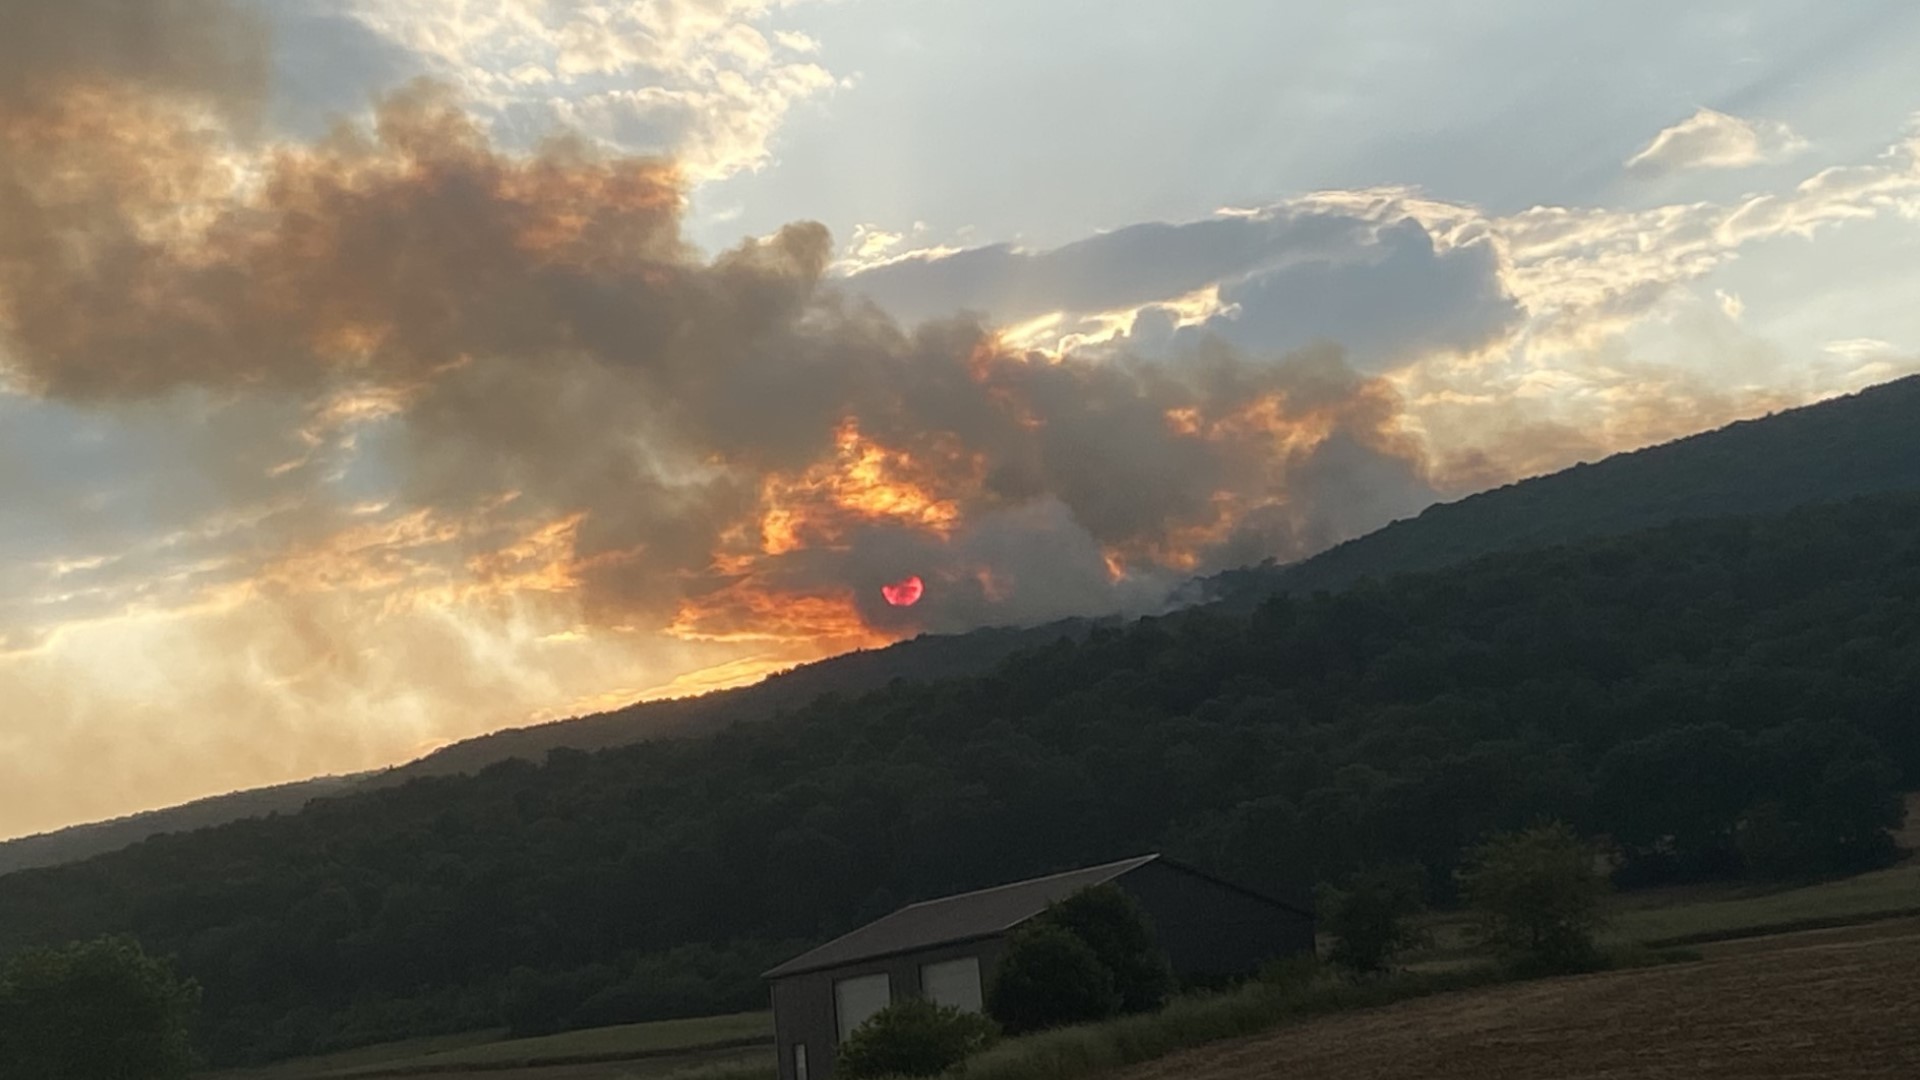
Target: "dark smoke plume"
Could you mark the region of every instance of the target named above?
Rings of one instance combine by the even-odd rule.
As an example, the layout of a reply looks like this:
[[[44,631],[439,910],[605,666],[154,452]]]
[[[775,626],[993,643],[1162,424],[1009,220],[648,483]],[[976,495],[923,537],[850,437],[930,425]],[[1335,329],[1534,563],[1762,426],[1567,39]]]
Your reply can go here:
[[[681,237],[682,185],[671,162],[614,156],[565,136],[528,155],[502,151],[444,88],[416,83],[379,102],[371,125],[346,124],[316,145],[280,145],[252,127],[267,68],[259,24],[216,0],[39,1],[0,13],[0,351],[16,387],[94,408],[191,392],[298,405],[319,417],[369,402],[398,507],[442,524],[459,575],[529,579],[577,595],[587,617],[604,625],[670,626],[686,637],[890,634],[1156,603],[1180,577],[1233,563],[1305,553],[1415,507],[1431,495],[1389,387],[1351,373],[1332,351],[1256,359],[1212,343],[1170,362],[1023,355],[967,317],[903,328],[825,280],[832,244],[823,226],[799,223],[707,259]],[[876,586],[908,572],[927,577],[928,601],[908,611],[886,608]],[[504,514],[516,521],[519,549],[472,523]]]

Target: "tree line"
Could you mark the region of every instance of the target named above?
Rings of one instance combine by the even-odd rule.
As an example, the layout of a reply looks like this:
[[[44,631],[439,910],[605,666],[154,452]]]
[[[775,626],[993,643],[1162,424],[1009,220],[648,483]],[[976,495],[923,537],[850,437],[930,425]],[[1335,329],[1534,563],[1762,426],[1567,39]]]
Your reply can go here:
[[[1789,880],[1868,869],[1891,860],[1902,788],[1920,785],[1920,499],[1884,497],[1770,517],[1699,522],[1268,602],[1246,614],[1197,609],[1023,652],[980,676],[890,686],[854,699],[829,695],[776,718],[703,737],[517,762],[314,804],[303,812],[160,838],[85,863],[0,876],[0,951],[123,932],[176,963],[203,991],[198,1046],[213,1064],[252,1062],[392,1038],[505,1024],[529,1031],[762,1007],[759,971],[817,941],[917,899],[1156,849],[1263,889],[1294,893],[1387,866],[1413,864],[1425,903],[1453,903],[1464,852],[1489,835],[1555,819],[1617,846],[1622,884],[1738,876]]]

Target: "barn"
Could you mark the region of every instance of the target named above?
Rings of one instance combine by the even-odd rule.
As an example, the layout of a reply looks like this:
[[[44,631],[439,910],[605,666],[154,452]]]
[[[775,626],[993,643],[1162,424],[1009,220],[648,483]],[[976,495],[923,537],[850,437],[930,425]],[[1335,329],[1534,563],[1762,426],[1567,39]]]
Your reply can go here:
[[[1307,903],[1273,898],[1154,854],[909,905],[769,970],[781,1080],[831,1080],[837,1045],[864,1021],[889,1003],[915,996],[966,1009],[982,1010],[985,986],[1011,932],[1056,902],[1086,887],[1112,883],[1130,893],[1148,915],[1177,975],[1187,980],[1251,974],[1267,961],[1313,949],[1314,921]]]

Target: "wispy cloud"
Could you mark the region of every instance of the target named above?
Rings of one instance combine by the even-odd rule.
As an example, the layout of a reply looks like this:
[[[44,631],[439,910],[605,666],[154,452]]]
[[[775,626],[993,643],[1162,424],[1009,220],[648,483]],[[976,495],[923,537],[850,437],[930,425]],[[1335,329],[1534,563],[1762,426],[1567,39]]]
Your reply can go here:
[[[794,108],[835,88],[842,81],[818,61],[819,43],[806,35],[773,25],[783,10],[818,0],[616,0],[600,3],[564,0],[347,0],[348,15],[414,57],[424,72],[459,87],[470,106],[494,120],[497,134],[527,144],[561,128],[584,133],[622,151],[671,154],[693,180],[713,179],[762,165],[769,157],[769,140]]]
[[[1627,160],[1626,165],[1631,170],[1653,173],[1695,169],[1736,169],[1785,160],[1806,149],[1809,144],[1784,123],[1775,121],[1749,120],[1703,107],[1688,118],[1659,132],[1648,145]]]

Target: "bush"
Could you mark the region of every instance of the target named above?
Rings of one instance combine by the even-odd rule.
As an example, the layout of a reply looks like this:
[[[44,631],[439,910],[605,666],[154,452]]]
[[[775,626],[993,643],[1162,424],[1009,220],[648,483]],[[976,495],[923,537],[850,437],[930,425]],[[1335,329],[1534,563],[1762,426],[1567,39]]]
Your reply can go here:
[[[502,995],[500,1012],[512,1038],[552,1034],[575,1026],[574,1015],[583,1003],[617,983],[619,974],[606,965],[591,965],[581,969],[565,971],[538,971],[523,966],[514,970],[508,978]]]
[[[1014,1034],[1103,1019],[1118,1012],[1122,1003],[1111,972],[1090,946],[1077,935],[1051,923],[1035,921],[1014,933],[992,979],[987,994],[988,1013],[1009,1033]]]
[[[1327,975],[1327,969],[1315,951],[1307,951],[1269,961],[1260,968],[1257,978],[1259,983],[1279,991],[1288,992],[1317,983]]]
[[[177,978],[169,964],[151,957],[131,938],[105,938],[95,941],[23,952],[0,968],[0,1076],[68,1080],[185,1080],[193,1066],[188,1030],[200,996],[197,985]]]
[[[1778,880],[1808,880],[1830,875],[1859,873],[1892,863],[1899,853],[1887,830],[1899,828],[1905,816],[1898,771],[1873,741],[1839,724],[1800,723],[1769,730],[1757,742],[1765,767],[1766,800],[1749,809],[1735,840],[1751,874]]]
[[[1132,895],[1110,884],[1084,889],[1050,907],[1038,920],[1068,931],[1087,943],[1112,976],[1114,989],[1120,999],[1120,1010],[1129,1013],[1150,1011],[1161,1007],[1174,988],[1174,977],[1168,958],[1157,942],[1149,920]]]
[[[1384,869],[1357,875],[1345,890],[1323,887],[1319,899],[1321,927],[1333,938],[1329,961],[1356,974],[1374,974],[1388,970],[1397,954],[1422,943],[1426,937],[1411,920],[1422,911],[1422,872],[1418,868]]]
[[[1598,959],[1593,936],[1601,923],[1600,902],[1606,887],[1596,848],[1580,839],[1564,824],[1554,823],[1495,838],[1470,853],[1468,865],[1459,873],[1464,897],[1481,914],[1484,939],[1531,969],[1554,971],[1578,970],[1593,966]]]
[[[999,1032],[987,1017],[920,999],[908,999],[881,1010],[855,1030],[839,1050],[836,1074],[849,1080],[867,1080],[885,1076],[919,1077],[938,1076],[996,1040]]]

